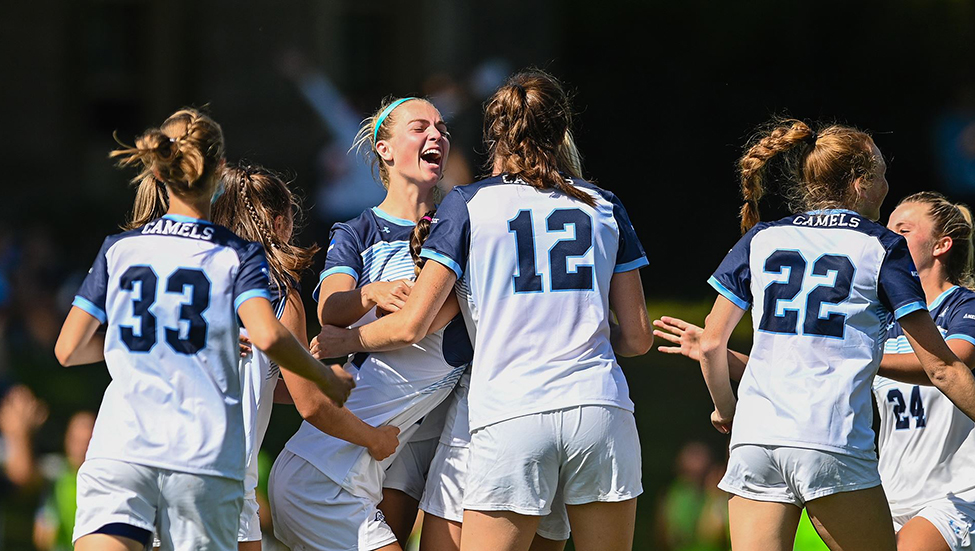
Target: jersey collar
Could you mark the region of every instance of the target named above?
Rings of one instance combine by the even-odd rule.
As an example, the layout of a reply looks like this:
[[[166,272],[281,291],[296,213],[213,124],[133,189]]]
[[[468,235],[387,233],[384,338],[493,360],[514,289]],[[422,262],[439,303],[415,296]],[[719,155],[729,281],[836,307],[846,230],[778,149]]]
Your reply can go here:
[[[413,221],[395,217],[376,207],[372,207],[371,209],[375,215],[383,219],[398,225],[403,226],[414,226],[417,224]]]
[[[947,297],[949,295],[954,291],[960,287],[955,285],[940,294],[932,303],[928,305],[928,310],[931,311],[940,306]]]
[[[210,223],[206,220],[199,219],[184,215],[174,214],[165,214],[162,218],[170,219],[175,221],[187,223],[203,223],[207,224]]]

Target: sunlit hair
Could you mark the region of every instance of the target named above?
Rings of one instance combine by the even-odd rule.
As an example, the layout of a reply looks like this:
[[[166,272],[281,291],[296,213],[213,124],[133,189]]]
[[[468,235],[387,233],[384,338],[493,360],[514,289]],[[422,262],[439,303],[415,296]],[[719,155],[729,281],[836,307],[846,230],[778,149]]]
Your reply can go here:
[[[151,128],[137,138],[134,146],[127,146],[119,140],[121,148],[110,152],[110,158],[119,158],[119,167],[141,163],[143,169],[132,181],[138,184],[135,202],[125,228],[133,229],[165,214],[168,209],[169,193],[190,197],[212,194],[215,188],[217,170],[224,157],[224,139],[221,126],[208,116],[193,108],[183,108],[167,118],[159,128]]]
[[[429,103],[426,99],[420,98],[409,99],[396,107],[383,119],[377,134],[375,125],[384,110],[394,103],[403,99],[390,96],[384,99],[379,108],[369,117],[363,120],[357,133],[350,151],[354,150],[365,157],[368,162],[374,167],[378,167],[379,180],[383,187],[389,189],[389,167],[379,154],[376,148],[377,141],[389,140],[392,136],[391,129],[394,125],[398,111],[407,103],[414,101],[421,101]]]
[[[567,177],[582,179],[581,156],[572,137],[572,111],[570,98],[556,78],[543,71],[532,69],[515,74],[493,94],[486,104],[484,123],[484,140],[488,150],[487,170],[493,172],[498,171],[512,175],[539,189],[554,189],[592,206],[596,204],[592,196],[573,185]]]
[[[272,284],[294,291],[300,279],[301,272],[310,267],[319,246],[302,247],[295,245],[293,236],[298,233],[303,213],[298,200],[280,175],[263,167],[241,164],[225,169],[221,178],[225,192],[217,198],[212,207],[212,221],[229,229],[242,238],[262,244],[266,252]],[[294,227],[291,239],[284,241],[276,234],[274,223],[278,216],[288,217],[292,216]]]
[[[967,205],[951,202],[940,193],[928,191],[924,191],[906,197],[899,202],[898,206],[908,203],[918,203],[928,206],[927,215],[933,223],[934,238],[951,237],[952,245],[948,252],[945,265],[949,281],[954,284],[969,288],[975,287],[975,276],[973,276],[973,222],[971,210]]]
[[[415,266],[415,272],[417,276],[427,260],[419,255],[425,240],[429,235],[433,217],[437,214],[434,209],[424,214],[416,224],[411,234],[409,244],[410,254]]]
[[[871,137],[866,133],[850,126],[830,125],[817,132],[804,122],[797,120],[775,120],[770,129],[758,132],[739,161],[741,189],[744,199],[741,211],[741,228],[743,233],[760,222],[758,202],[763,196],[769,166],[774,160],[781,169],[784,177],[782,192],[793,210],[813,210],[829,208],[849,208],[857,198],[853,182],[859,178],[868,178],[874,175],[880,160],[873,154]]]

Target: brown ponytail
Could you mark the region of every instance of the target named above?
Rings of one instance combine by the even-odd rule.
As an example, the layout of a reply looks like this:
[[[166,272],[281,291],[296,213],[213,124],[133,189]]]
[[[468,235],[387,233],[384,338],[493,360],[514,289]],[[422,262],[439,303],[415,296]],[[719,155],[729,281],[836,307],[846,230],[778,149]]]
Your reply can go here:
[[[183,108],[172,115],[158,128],[150,129],[136,139],[135,146],[127,146],[116,138],[121,148],[110,153],[111,158],[121,157],[118,162],[119,167],[142,163],[142,172],[132,180],[139,183],[135,202],[129,220],[124,227],[128,229],[139,227],[165,213],[168,208],[168,193],[189,196],[213,193],[217,169],[224,157],[224,141],[221,127],[208,116],[192,108]]]
[[[433,217],[437,214],[434,209],[424,214],[416,224],[410,236],[409,248],[412,259],[415,265],[415,271],[417,276],[427,260],[424,258],[420,257],[420,252],[425,241],[429,235]]]
[[[312,266],[313,256],[319,251],[319,246],[302,247],[295,245],[292,239],[284,241],[275,232],[274,224],[277,217],[292,215],[294,224],[293,236],[300,227],[302,211],[299,202],[279,175],[263,167],[240,164],[226,169],[221,178],[225,191],[214,203],[212,209],[213,222],[226,227],[242,238],[262,244],[266,252],[272,283],[294,291],[302,271]]]
[[[581,159],[571,134],[572,115],[570,99],[556,78],[540,70],[529,70],[514,75],[489,98],[485,108],[484,139],[490,155],[486,168],[493,173],[501,172],[510,174],[539,189],[554,189],[591,206],[596,203],[589,194],[573,185],[567,177],[581,178]]]
[[[808,210],[849,207],[855,196],[853,182],[858,178],[870,176],[879,164],[872,150],[872,140],[868,134],[848,126],[832,125],[817,133],[807,124],[798,120],[773,121],[771,130],[760,132],[739,161],[741,189],[744,201],[741,211],[741,229],[744,233],[759,222],[759,201],[764,195],[768,168],[773,160],[781,160],[781,168],[788,185],[783,186],[783,192],[793,210]]]

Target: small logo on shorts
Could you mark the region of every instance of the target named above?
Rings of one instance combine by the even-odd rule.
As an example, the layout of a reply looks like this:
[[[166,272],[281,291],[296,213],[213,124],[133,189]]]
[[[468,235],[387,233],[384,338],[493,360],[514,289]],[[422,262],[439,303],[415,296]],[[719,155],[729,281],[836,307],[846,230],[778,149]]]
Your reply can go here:
[[[382,511],[377,510],[375,516],[374,521],[383,523],[385,524],[386,522],[385,517]]]

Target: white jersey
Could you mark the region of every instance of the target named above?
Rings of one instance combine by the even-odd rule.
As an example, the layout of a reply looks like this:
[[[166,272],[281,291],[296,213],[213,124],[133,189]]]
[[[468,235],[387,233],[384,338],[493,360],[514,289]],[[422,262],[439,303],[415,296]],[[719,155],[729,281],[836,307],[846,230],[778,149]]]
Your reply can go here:
[[[739,388],[739,397],[732,432],[731,447],[746,444],[793,446],[841,453],[863,458],[874,458],[870,387],[881,358],[881,350],[891,312],[897,318],[925,307],[921,287],[904,238],[850,210],[830,210],[794,215],[775,222],[759,224],[741,238],[708,281],[719,293],[744,310],[752,306],[754,339],[747,367]]]
[[[104,355],[112,380],[104,394],[86,459],[112,459],[184,472],[244,479],[246,451],[241,402],[237,310],[244,301],[256,297],[270,299],[266,263],[262,246],[242,240],[225,228],[185,216],[167,215],[140,228],[107,238],[73,303],[107,325]]]
[[[248,451],[244,484],[245,498],[253,497],[259,480],[258,457],[269,424],[274,398],[274,391],[280,376],[280,368],[263,351],[251,346],[252,352],[239,360],[242,380],[242,402],[246,447]],[[272,297],[272,305],[276,317],[280,320],[287,305],[288,295],[287,288],[280,288],[276,285],[271,285]],[[241,334],[247,336],[246,330],[241,328]]]
[[[470,369],[468,369],[461,378],[448,401],[449,405],[446,414],[446,420],[440,436],[440,443],[448,446],[459,447],[466,447],[470,445],[471,438],[469,420],[469,407]]]
[[[367,424],[374,426],[396,425],[400,429],[398,453],[419,427],[419,422],[447,398],[469,363],[473,352],[462,317],[458,316],[444,328],[429,335],[414,345],[393,351],[355,354],[344,367],[355,375],[356,386],[344,406]],[[337,272],[352,275],[360,287],[370,282],[415,277],[408,246],[414,223],[391,216],[374,207],[351,221],[334,225],[321,280]],[[298,431],[285,445],[288,450],[307,461],[343,488],[357,496],[380,500],[384,470],[397,457],[395,453],[381,462],[373,460],[365,448],[325,434],[304,421]],[[375,312],[370,310],[356,325],[376,320]]]
[[[539,190],[507,174],[453,189],[439,207],[421,255],[451,268],[457,275],[461,306],[475,349],[469,400],[471,430],[523,415],[583,405],[607,405],[633,411],[626,382],[610,343],[608,294],[612,275],[646,266],[646,257],[622,204],[613,194],[578,179],[572,183],[595,199],[595,207],[552,190]]]
[[[879,445],[879,470],[893,517],[914,515],[930,502],[961,494],[975,487],[975,423],[952,404],[950,400],[935,387],[901,383],[879,376],[874,379],[873,390],[880,416]],[[929,311],[946,340],[962,339],[975,345],[975,292],[956,286],[942,293],[929,307]],[[914,354],[899,325],[894,325],[889,331],[884,354]]]

